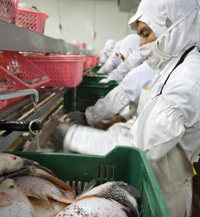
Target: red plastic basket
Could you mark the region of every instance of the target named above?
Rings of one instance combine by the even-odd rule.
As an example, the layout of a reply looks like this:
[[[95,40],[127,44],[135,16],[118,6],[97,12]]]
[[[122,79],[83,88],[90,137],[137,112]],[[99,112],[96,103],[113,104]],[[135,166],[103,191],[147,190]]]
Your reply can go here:
[[[50,81],[50,79],[48,75],[43,71],[35,65],[32,62],[22,55],[16,52],[3,52],[2,55],[0,65],[0,93],[4,92],[21,90],[26,89],[38,89],[45,84]],[[0,107],[3,107],[13,102],[14,101],[19,99],[20,98],[16,98],[7,100],[3,101],[0,101]],[[29,84],[35,79],[39,81],[38,82],[33,84]],[[46,78],[47,76],[48,78],[47,80]],[[45,78],[45,80],[41,80],[43,79]]]
[[[84,63],[84,69],[87,70],[91,67],[92,63],[92,58],[90,56],[86,56],[86,59]]]
[[[0,3],[0,20],[7,21],[5,22],[11,23],[15,23],[16,13],[17,12],[18,0],[1,0]]]
[[[44,13],[35,11],[32,11],[24,9],[17,9],[16,20],[16,25],[30,30],[38,33],[43,34],[44,32],[45,24],[46,20],[48,17],[48,15]]]
[[[100,57],[98,56],[96,56],[96,64],[99,64],[100,62]]]
[[[27,89],[26,84],[25,86],[24,82],[19,79],[16,78],[16,76],[7,71],[4,67],[0,66],[0,93],[7,92],[9,92],[14,91]],[[4,108],[3,107],[8,105],[22,97],[17,97],[19,98],[15,98],[6,100],[0,100],[0,108]]]
[[[86,48],[86,43],[76,42],[72,42],[71,44],[76,46]]]
[[[91,55],[87,57],[90,58],[91,58],[91,63],[90,67],[92,67],[96,65],[96,56],[95,55]]]
[[[55,86],[60,87],[75,87],[80,84],[82,80],[83,70],[83,64],[85,60],[85,56],[83,55],[62,55],[42,56],[35,56],[29,55],[31,56],[27,56],[31,61],[48,74],[51,79],[51,80],[48,84],[48,86],[55,87]]]

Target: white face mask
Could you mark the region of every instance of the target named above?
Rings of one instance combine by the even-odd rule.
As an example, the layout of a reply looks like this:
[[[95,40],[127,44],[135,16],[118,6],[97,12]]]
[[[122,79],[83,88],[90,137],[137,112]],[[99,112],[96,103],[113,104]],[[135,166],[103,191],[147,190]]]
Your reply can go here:
[[[157,48],[156,44],[158,43],[157,40],[150,43],[144,45],[139,48],[140,52],[140,54],[143,58],[147,60],[147,62],[152,69],[156,70],[161,69],[166,65],[169,60],[169,58],[163,58],[163,56],[159,54],[159,50]]]

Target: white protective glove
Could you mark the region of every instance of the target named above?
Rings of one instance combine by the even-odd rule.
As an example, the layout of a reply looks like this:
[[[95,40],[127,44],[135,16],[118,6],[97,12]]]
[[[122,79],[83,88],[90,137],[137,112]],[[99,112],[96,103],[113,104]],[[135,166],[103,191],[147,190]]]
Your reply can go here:
[[[91,125],[95,123],[118,114],[120,114],[124,108],[125,107],[130,104],[130,99],[126,92],[124,90],[120,85],[118,85],[109,92],[104,98],[100,98],[95,104],[95,105],[87,107],[86,111],[85,109],[85,113],[87,120],[87,122]]]
[[[53,150],[54,152],[58,152],[62,150],[63,150],[63,141],[65,136],[72,125],[71,124],[63,123],[59,123],[57,127],[55,129],[53,133],[51,134],[50,138],[51,144],[52,142]]]
[[[67,114],[67,118],[69,119],[69,123],[72,124],[87,125],[88,125],[86,117],[84,112],[76,111],[72,112],[71,112]]]

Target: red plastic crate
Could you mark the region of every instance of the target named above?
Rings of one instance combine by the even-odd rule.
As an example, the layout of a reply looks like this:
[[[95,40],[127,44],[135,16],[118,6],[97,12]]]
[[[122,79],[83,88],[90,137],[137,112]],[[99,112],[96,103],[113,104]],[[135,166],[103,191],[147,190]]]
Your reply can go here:
[[[90,67],[92,67],[96,65],[96,56],[95,55],[91,55],[87,57],[90,58],[91,58],[91,63]]]
[[[100,57],[98,56],[96,56],[96,64],[99,64],[100,62]]]
[[[0,3],[0,20],[7,21],[5,22],[11,23],[15,23],[17,8],[18,4],[18,0],[1,0]]]
[[[29,55],[31,56],[27,56],[31,61],[48,74],[51,79],[51,80],[48,84],[48,86],[55,87],[55,86],[60,87],[75,87],[81,83],[83,74],[83,65],[85,60],[85,56],[83,55],[62,55],[42,56],[37,55],[39,56]]]
[[[72,42],[71,44],[76,46],[86,48],[86,43],[78,42]]]
[[[92,63],[92,58],[90,56],[86,56],[86,59],[84,63],[84,69],[87,70],[91,67]]]
[[[50,78],[44,80],[40,80],[45,77],[49,77],[47,74],[35,65],[32,62],[22,55],[16,52],[3,52],[2,55],[0,65],[0,93],[6,92],[13,91],[28,89],[38,89],[45,84],[50,81]],[[14,101],[19,99],[20,98],[16,98],[7,100],[3,101],[0,101],[0,107],[3,107],[13,102]],[[38,81],[38,82],[33,84],[29,84],[35,79],[39,80]],[[30,83],[25,83],[28,82]]]
[[[45,24],[46,20],[48,17],[48,15],[44,13],[35,11],[32,11],[24,9],[17,9],[16,20],[16,25],[30,30],[38,33],[43,34],[44,32]]]

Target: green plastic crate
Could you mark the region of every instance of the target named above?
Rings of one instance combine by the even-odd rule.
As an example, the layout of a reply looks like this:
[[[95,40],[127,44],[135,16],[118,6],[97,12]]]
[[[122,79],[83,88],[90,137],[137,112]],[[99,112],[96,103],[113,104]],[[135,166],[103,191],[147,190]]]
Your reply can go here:
[[[90,85],[106,85],[102,83],[99,83],[101,79],[102,81],[102,79],[107,77],[103,76],[99,77],[101,76],[89,76],[85,75],[84,77],[83,75],[83,79],[81,84]],[[118,84],[117,82],[113,80],[114,81],[110,81],[106,84],[108,85],[109,84],[119,85]]]
[[[98,83],[94,84],[90,83],[92,84],[83,83],[82,81],[82,83],[75,88],[76,89],[72,89],[67,93],[65,94],[64,99],[64,108],[68,111],[82,111],[84,112],[87,107],[90,106],[94,105],[98,99],[99,99],[106,96],[110,91],[111,90],[119,84],[111,82],[110,83],[104,84]]]
[[[102,67],[97,65],[92,68],[91,69],[92,72],[96,73],[96,72]]]
[[[141,150],[131,147],[126,147],[118,146],[105,156],[86,155],[63,153],[43,153],[11,152],[12,153],[36,161],[42,165],[47,167],[53,171],[58,177],[64,181],[69,181],[70,185],[75,185],[83,188],[85,182],[88,182],[94,179],[100,184],[110,181],[123,181],[133,186],[140,191],[141,195],[142,195],[138,202],[142,213],[142,217],[169,217],[171,216],[159,186],[148,161],[145,155]]]
[[[97,77],[93,76],[88,76],[86,75],[84,76],[83,77],[82,83],[89,84],[100,83],[98,82],[104,78],[106,77],[101,76],[103,77],[95,76]]]
[[[96,97],[89,96],[91,97],[83,96],[82,97],[76,96],[76,100],[74,94],[74,90],[70,90],[64,97],[64,108],[65,108],[67,112],[76,111],[78,111],[85,112],[86,108],[95,104],[98,99],[97,97]]]

